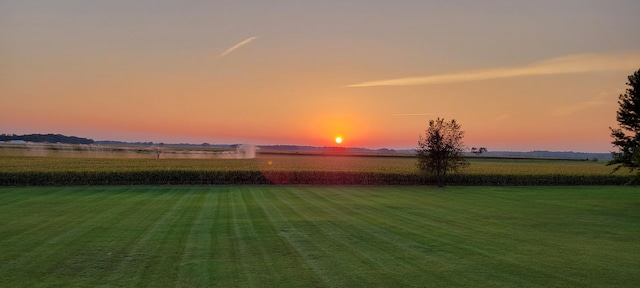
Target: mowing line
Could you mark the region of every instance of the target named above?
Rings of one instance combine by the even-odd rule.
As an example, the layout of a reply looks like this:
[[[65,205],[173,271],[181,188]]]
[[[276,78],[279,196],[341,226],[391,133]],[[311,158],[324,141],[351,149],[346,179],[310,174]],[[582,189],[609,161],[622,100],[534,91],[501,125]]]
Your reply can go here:
[[[245,282],[239,282],[243,279],[241,259],[238,254],[238,250],[234,235],[232,219],[233,215],[231,209],[233,203],[230,199],[230,195],[236,192],[230,188],[225,187],[220,190],[220,199],[217,210],[219,213],[215,220],[216,222],[212,227],[211,234],[212,236],[211,243],[215,247],[211,250],[215,253],[213,256],[215,272],[211,272],[218,278],[213,282],[218,287],[230,287],[247,286]]]
[[[397,209],[388,208],[382,209],[379,204],[369,200],[377,197],[359,197],[352,195],[353,190],[348,191],[335,191],[327,200],[338,206],[347,207],[346,203],[360,203],[359,209],[353,209],[354,213],[362,216],[357,218],[377,226],[383,223],[387,230],[379,231],[381,235],[389,234],[396,235],[398,243],[405,243],[404,246],[409,247],[417,246],[424,247],[421,251],[431,251],[426,255],[420,255],[416,257],[434,256],[429,262],[436,271],[433,271],[438,279],[447,274],[445,280],[455,282],[457,287],[487,282],[487,278],[470,277],[469,273],[460,273],[462,267],[474,267],[474,261],[459,257],[451,257],[456,255],[449,249],[467,247],[467,250],[476,251],[471,246],[464,244],[467,239],[452,240],[441,236],[436,238],[435,234],[441,235],[445,231],[449,231],[446,236],[459,238],[458,233],[452,233],[452,229],[443,229],[442,224],[447,223],[441,221],[440,225],[426,224],[425,220],[432,221],[433,215],[426,215],[429,217],[417,217],[402,213]],[[369,195],[373,191],[365,191],[355,188],[362,195]],[[398,202],[391,200],[384,200],[385,204]],[[428,233],[434,228],[440,231],[437,233]],[[423,243],[428,239],[436,240],[428,244]],[[409,206],[416,206],[417,202],[413,201]],[[427,229],[419,224],[428,225]],[[395,215],[397,220],[389,217]],[[401,229],[401,233],[395,232]],[[482,266],[477,268],[486,269]],[[349,220],[357,221],[355,218]],[[437,259],[442,258],[444,262]],[[509,274],[504,276],[509,278]],[[422,264],[417,266],[424,267]]]
[[[152,258],[153,264],[144,270],[141,278],[142,282],[154,287],[162,286],[177,279],[180,258],[182,258],[184,253],[187,237],[193,223],[193,219],[199,214],[200,209],[193,209],[194,203],[202,203],[203,194],[194,192],[195,187],[189,187],[189,190],[181,189],[180,194],[182,194],[177,204],[171,208],[170,214],[168,214],[165,227],[160,227],[158,237],[154,240],[160,240],[156,245],[151,245],[155,248],[152,254]]]
[[[211,248],[210,244],[211,240],[210,232],[217,209],[214,208],[218,201],[218,193],[215,193],[210,186],[207,190],[199,192],[205,194],[205,198],[200,205],[198,216],[194,220],[188,235],[183,256],[180,261],[178,273],[176,280],[176,286],[194,287],[195,286],[204,287],[211,283],[209,275],[211,271],[209,271],[211,264]]]
[[[65,198],[72,196],[80,192],[80,187],[65,187],[51,193],[47,193],[44,195],[30,196],[29,200],[20,204],[24,207],[34,207],[29,203],[41,203],[43,198],[49,200],[50,204],[46,207],[37,206],[33,211],[24,209],[24,213],[17,213],[14,211],[8,215],[1,214],[3,221],[0,230],[4,236],[0,241],[4,245],[12,245],[19,242],[22,246],[36,239],[42,239],[42,235],[45,235],[55,228],[60,228],[56,230],[65,230],[76,225],[85,219],[72,219],[77,222],[66,222],[67,225],[56,227],[51,226],[52,223],[58,223],[60,219],[65,217],[72,211],[78,211],[75,202],[80,200],[74,197],[73,201],[64,201]],[[84,197],[84,201],[89,202],[89,205],[83,205],[80,211],[84,213],[93,212],[98,207],[102,207],[101,201],[87,201],[95,198],[107,196],[96,193]],[[32,222],[28,225],[30,229],[13,233],[8,232],[14,222],[23,227],[25,222]],[[28,190],[22,193],[28,195],[36,191],[49,190],[49,188],[16,188],[19,190]],[[42,215],[48,214],[44,221]],[[40,242],[35,244],[45,244]]]
[[[272,191],[272,188],[260,187],[260,189],[252,189],[251,193],[260,209],[261,213],[265,218],[273,231],[276,232],[279,242],[286,246],[287,249],[282,252],[284,257],[296,260],[291,265],[295,265],[294,269],[302,269],[299,267],[304,267],[303,271],[305,280],[309,281],[308,284],[299,286],[328,286],[329,280],[327,276],[321,272],[321,266],[316,265],[315,261],[304,251],[300,242],[309,240],[311,239],[298,240],[296,236],[306,237],[297,233],[296,229],[274,204],[277,200],[272,197],[266,199],[265,194],[274,195],[274,193],[282,193],[282,191]],[[298,278],[302,275],[296,275]]]
[[[112,218],[114,214],[112,211],[125,211],[124,207],[108,207],[105,209],[95,209],[98,207],[104,207],[100,201],[92,201],[99,196],[110,198],[113,194],[92,193],[91,195],[87,196],[64,203],[61,210],[64,213],[56,219],[55,223],[66,223],[59,227],[44,227],[35,235],[20,235],[24,237],[35,237],[32,239],[47,239],[43,236],[50,234],[48,240],[39,242],[29,241],[33,244],[29,251],[19,254],[12,260],[5,262],[0,269],[4,273],[8,273],[8,277],[13,278],[27,271],[13,271],[12,267],[25,267],[27,264],[30,268],[29,273],[34,274],[41,273],[42,277],[58,273],[64,272],[65,267],[64,262],[66,258],[56,257],[56,255],[64,254],[68,254],[69,244],[78,242],[75,239],[80,239],[89,232],[97,230],[91,224],[103,222],[100,220]],[[81,210],[83,213],[90,216],[83,218],[79,218],[60,221],[60,218],[69,218],[65,215],[78,206],[86,208]],[[8,247],[22,246],[26,241],[19,244],[15,243]],[[60,232],[52,236],[50,231],[55,229]],[[34,281],[40,279],[36,276],[28,278]],[[86,202],[96,204],[92,206],[88,205],[85,206]],[[56,197],[55,193],[46,196],[49,197]],[[68,190],[80,190],[77,188],[71,188]],[[62,263],[54,262],[61,259]],[[72,195],[74,191],[67,193]],[[88,213],[90,211],[95,213]]]
[[[411,255],[410,259],[402,259],[412,264],[406,264],[422,278],[427,274],[432,278],[455,282],[457,286],[471,285],[475,280],[469,278],[465,280],[464,276],[456,272],[456,266],[450,266],[463,262],[470,262],[459,258],[451,258],[451,253],[445,253],[437,248],[439,246],[424,243],[425,239],[437,239],[442,242],[442,238],[435,238],[424,233],[418,234],[421,229],[417,227],[410,229],[406,227],[411,221],[402,220],[396,221],[390,221],[388,211],[379,211],[375,213],[367,213],[366,210],[372,209],[376,204],[363,204],[366,199],[380,197],[372,193],[353,193],[355,188],[350,188],[345,191],[339,188],[333,188],[329,190],[318,190],[308,189],[310,193],[314,193],[323,201],[316,204],[333,211],[338,219],[344,219],[347,224],[355,223],[355,229],[361,229],[377,239],[382,240],[381,245],[392,246],[402,255]],[[420,236],[415,240],[411,237],[406,238],[410,235]],[[428,267],[433,267],[435,271],[423,270]],[[413,219],[413,221],[422,222],[426,219]],[[403,230],[402,234],[394,231],[398,229]],[[393,203],[398,201],[389,200],[385,203]],[[414,269],[422,267],[422,271]],[[360,205],[352,205],[357,202]],[[443,262],[439,258],[447,261]]]
[[[278,247],[273,247],[273,243],[266,238],[269,236],[262,227],[266,226],[262,217],[256,217],[256,213],[255,209],[259,209],[255,205],[255,200],[251,193],[252,188],[241,187],[241,198],[242,206],[240,207],[241,213],[245,215],[246,219],[252,221],[247,221],[245,228],[246,234],[251,236],[246,238],[251,240],[250,251],[254,252],[252,256],[253,259],[260,258],[261,269],[266,267],[267,271],[258,271],[257,275],[262,276],[258,280],[259,286],[276,286],[275,283],[278,283],[281,277],[281,272],[276,265],[277,261],[275,261],[276,255],[269,256],[264,246],[267,245],[272,250]],[[252,266],[255,271],[257,264],[256,266]],[[257,226],[261,233],[258,233]],[[271,230],[266,231],[271,232]]]
[[[248,255],[251,251],[247,242],[253,240],[254,236],[251,230],[247,235],[243,235],[244,226],[250,225],[250,220],[246,215],[246,209],[242,195],[242,191],[236,191],[231,194],[231,199],[230,203],[231,209],[233,232],[234,236],[232,240],[240,256],[244,276],[247,282],[246,285],[250,287],[258,287],[260,281],[256,279],[256,274],[250,268],[258,266],[255,255]],[[241,218],[242,223],[239,223],[239,218]]]
[[[313,217],[310,213],[309,207],[300,205],[300,201],[294,198],[293,188],[289,187],[280,187],[287,193],[277,193],[276,195],[292,214],[297,215],[293,218],[304,220],[303,223],[307,224],[301,229],[304,234],[305,230],[313,241],[310,244],[316,247],[314,250],[309,249],[303,250],[303,252],[310,253],[321,251],[315,258],[320,262],[324,262],[320,269],[332,270],[330,274],[330,286],[347,286],[351,283],[368,283],[369,279],[359,273],[363,272],[356,267],[362,265],[362,259],[356,259],[352,253],[345,254],[349,247],[334,234],[323,227],[328,221],[323,217]]]
[[[346,213],[333,208],[322,202],[325,196],[320,195],[326,190],[321,188],[312,188],[303,187],[296,189],[301,191],[292,193],[302,201],[311,205],[306,209],[311,215],[318,215],[315,217],[329,216],[330,221],[327,221],[328,225],[323,225],[322,230],[328,235],[340,242],[352,252],[350,254],[357,258],[360,265],[367,267],[371,266],[377,268],[366,272],[373,274],[366,277],[371,285],[394,286],[392,285],[410,286],[405,276],[401,279],[396,279],[392,276],[399,271],[415,270],[416,264],[410,265],[399,260],[401,254],[408,251],[404,251],[390,250],[397,253],[386,253],[391,249],[380,249],[379,246],[384,245],[388,246],[391,242],[385,239],[378,238],[376,233],[372,232],[364,223]],[[392,262],[403,267],[392,266]],[[371,243],[373,239],[379,240]],[[392,245],[397,248],[400,246]]]
[[[275,196],[272,205],[274,213],[266,213],[281,219],[271,222],[285,224],[280,229],[279,235],[284,238],[305,262],[310,269],[321,281],[321,285],[327,287],[346,287],[347,283],[340,279],[336,279],[334,276],[346,271],[341,262],[323,263],[322,258],[330,255],[330,251],[324,246],[318,246],[318,243],[325,243],[316,234],[312,234],[306,227],[309,222],[295,221],[299,226],[293,225],[293,219],[299,219],[303,217],[299,212],[292,208],[288,200],[283,198],[289,191],[283,191],[282,187],[277,187],[278,191],[270,193]]]
[[[173,209],[167,209],[166,203],[173,203],[172,208],[178,205],[183,199],[178,190],[174,188],[170,189],[157,187],[150,187],[149,196],[151,198],[148,204],[149,209],[139,209],[138,211],[147,213],[135,224],[143,225],[138,231],[137,237],[133,238],[126,250],[123,250],[123,256],[119,265],[110,276],[108,283],[126,281],[118,285],[127,286],[133,286],[140,285],[142,276],[146,269],[152,265],[151,253],[146,250],[152,250],[154,246],[157,246],[154,234],[159,234],[158,230],[163,229],[169,215],[172,214]],[[121,275],[130,275],[124,279]],[[178,197],[178,201],[174,200]]]
[[[267,286],[280,287],[284,285],[289,285],[299,287],[318,286],[315,283],[319,282],[310,271],[305,269],[301,271],[300,266],[308,267],[295,251],[280,234],[272,220],[258,204],[262,201],[256,198],[264,199],[263,188],[249,187],[247,192],[243,194],[249,215],[253,222],[252,227],[256,229],[257,240],[264,262],[269,268],[270,276],[262,280],[262,285]],[[256,190],[261,190],[260,195],[258,197]],[[296,273],[290,272],[296,271]]]
[[[108,205],[120,208],[116,210],[111,209],[108,217],[104,216],[105,220],[96,222],[100,225],[95,225],[91,230],[86,232],[84,237],[79,239],[73,243],[74,249],[68,253],[71,259],[66,260],[70,266],[71,277],[76,283],[88,286],[94,286],[102,283],[101,279],[107,278],[124,257],[124,253],[119,249],[120,244],[129,240],[121,227],[122,223],[128,223],[130,216],[129,211],[136,211],[140,204],[144,204],[149,197],[149,193],[138,193],[138,189],[133,187],[128,187],[125,189],[120,189],[125,193],[118,193],[103,203],[113,203],[117,205]],[[104,193],[104,191],[100,191],[97,193]]]
[[[503,266],[518,267],[518,275],[536,273],[541,274],[539,279],[557,278],[576,285],[584,284],[577,279],[558,273],[553,269],[545,269],[539,266],[533,268],[521,263],[504,253],[504,244],[497,240],[512,238],[518,233],[502,233],[492,238],[484,238],[488,240],[481,243],[481,239],[463,237],[461,233],[470,234],[466,231],[472,231],[476,234],[487,234],[486,225],[472,225],[468,223],[463,223],[456,219],[460,219],[473,222],[487,222],[484,218],[478,216],[473,219],[462,217],[457,217],[450,219],[440,217],[440,213],[431,213],[433,207],[428,205],[429,209],[415,210],[411,213],[396,209],[384,208],[390,199],[376,199],[372,197],[362,197],[356,198],[347,193],[336,193],[336,196],[358,201],[365,201],[366,205],[375,211],[391,214],[404,219],[397,222],[402,223],[401,229],[421,237],[435,239],[447,245],[441,248],[457,248],[473,252],[475,259],[479,256],[489,262],[498,260],[504,263]],[[430,234],[415,234],[415,231],[428,231],[424,228],[437,228],[439,235],[457,238],[457,240],[448,240],[442,237],[434,237]],[[534,240],[516,237],[521,244],[527,243],[536,246],[540,245]],[[522,281],[516,281],[523,276],[514,277],[513,273],[506,274],[502,273],[503,277],[512,279],[521,285]],[[447,215],[451,214],[451,210],[460,205],[445,205],[441,209],[448,207]],[[478,262],[465,259],[458,260],[468,264]],[[428,224],[421,220],[429,219],[432,223],[436,219],[436,224]],[[437,196],[447,198],[451,196],[443,192]],[[370,193],[370,189],[360,188],[363,193]],[[530,231],[524,231],[524,228],[517,228],[523,230],[523,234],[529,235]],[[458,213],[468,213],[469,210],[465,209]],[[416,202],[406,204],[414,207]],[[475,281],[486,281],[486,277]],[[465,244],[469,242],[477,245]],[[429,225],[425,227],[418,224]],[[460,197],[454,198],[459,201]],[[487,247],[487,243],[492,244]],[[434,196],[432,193],[427,195]],[[493,233],[497,232],[494,228]],[[493,270],[492,274],[497,273]]]

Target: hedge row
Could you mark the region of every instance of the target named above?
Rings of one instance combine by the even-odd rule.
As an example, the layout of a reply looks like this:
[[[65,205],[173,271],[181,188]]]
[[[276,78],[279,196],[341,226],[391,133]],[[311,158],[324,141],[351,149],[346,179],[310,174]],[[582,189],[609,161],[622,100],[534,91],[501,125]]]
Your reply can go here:
[[[246,185],[390,185],[432,185],[436,183],[434,178],[426,175],[365,172],[298,171],[292,172],[231,171],[144,171],[106,172],[0,172],[0,186],[53,186],[76,185]],[[621,185],[629,182],[632,176],[608,175],[499,175],[455,174],[448,177],[448,185],[484,185],[488,186],[511,185],[525,186],[530,185]]]

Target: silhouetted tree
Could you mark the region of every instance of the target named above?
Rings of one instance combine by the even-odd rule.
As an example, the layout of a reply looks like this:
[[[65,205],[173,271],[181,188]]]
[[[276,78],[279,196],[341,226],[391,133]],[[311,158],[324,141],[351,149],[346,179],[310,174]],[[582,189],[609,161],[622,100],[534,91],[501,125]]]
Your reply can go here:
[[[613,169],[616,171],[622,167],[627,167],[630,171],[639,170],[637,175],[631,182],[635,184],[640,183],[640,69],[627,77],[629,81],[625,84],[629,86],[624,94],[620,94],[618,102],[620,106],[617,112],[617,120],[619,124],[619,128],[610,128],[613,139],[612,144],[618,148],[618,152],[612,152],[613,159],[607,165],[619,164]]]
[[[483,147],[478,148],[474,147],[471,148],[471,153],[473,153],[477,155],[481,155],[482,153],[487,152],[487,148]]]
[[[156,155],[156,159],[160,159],[160,156],[164,149],[164,143],[160,143],[157,145],[153,146],[153,150]]]
[[[447,123],[444,119],[437,118],[436,120],[430,120],[428,129],[425,132],[425,136],[420,135],[418,143],[419,148],[416,150],[418,158],[418,168],[422,171],[434,175],[436,178],[438,187],[444,187],[446,184],[446,176],[448,172],[455,172],[467,166],[468,163],[463,156],[463,152],[465,148],[462,139],[465,133],[459,129],[462,127],[454,119]]]
[[[5,134],[0,134],[0,141],[5,141],[20,140],[28,142],[45,143],[54,143],[77,144],[93,144],[94,140],[86,138],[82,138],[73,136],[66,136],[59,134],[35,134],[19,135],[11,134],[13,135]]]

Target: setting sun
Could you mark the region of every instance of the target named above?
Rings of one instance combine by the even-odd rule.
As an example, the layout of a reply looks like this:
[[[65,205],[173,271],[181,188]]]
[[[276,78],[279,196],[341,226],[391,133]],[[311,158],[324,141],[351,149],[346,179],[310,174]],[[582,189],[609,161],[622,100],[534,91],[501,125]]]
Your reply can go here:
[[[335,141],[337,144],[341,144],[342,142],[342,138],[341,137],[337,137],[336,136]]]

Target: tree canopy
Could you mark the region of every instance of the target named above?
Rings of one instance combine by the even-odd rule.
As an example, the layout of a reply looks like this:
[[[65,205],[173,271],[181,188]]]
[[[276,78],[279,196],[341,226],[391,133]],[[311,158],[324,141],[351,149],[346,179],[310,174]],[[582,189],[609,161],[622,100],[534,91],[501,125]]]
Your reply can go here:
[[[613,160],[609,161],[609,165],[619,165],[613,170],[615,171],[623,167],[627,167],[631,171],[640,170],[640,69],[628,76],[626,93],[619,95],[618,100],[619,107],[617,114],[618,128],[610,128],[613,139],[612,144],[619,150],[612,153]],[[635,183],[640,183],[640,171],[632,182]]]
[[[54,143],[77,144],[93,144],[94,140],[91,139],[72,136],[67,136],[59,134],[29,134],[25,135],[5,134],[0,134],[0,141],[12,141],[19,140],[28,142],[47,143]]]
[[[444,187],[446,184],[446,176],[448,172],[455,172],[469,165],[462,154],[465,148],[462,139],[465,131],[461,131],[461,125],[454,119],[448,122],[438,117],[436,120],[430,120],[428,129],[425,132],[424,136],[420,135],[418,143],[419,148],[416,150],[418,158],[418,168],[424,172],[435,176],[438,187]]]

